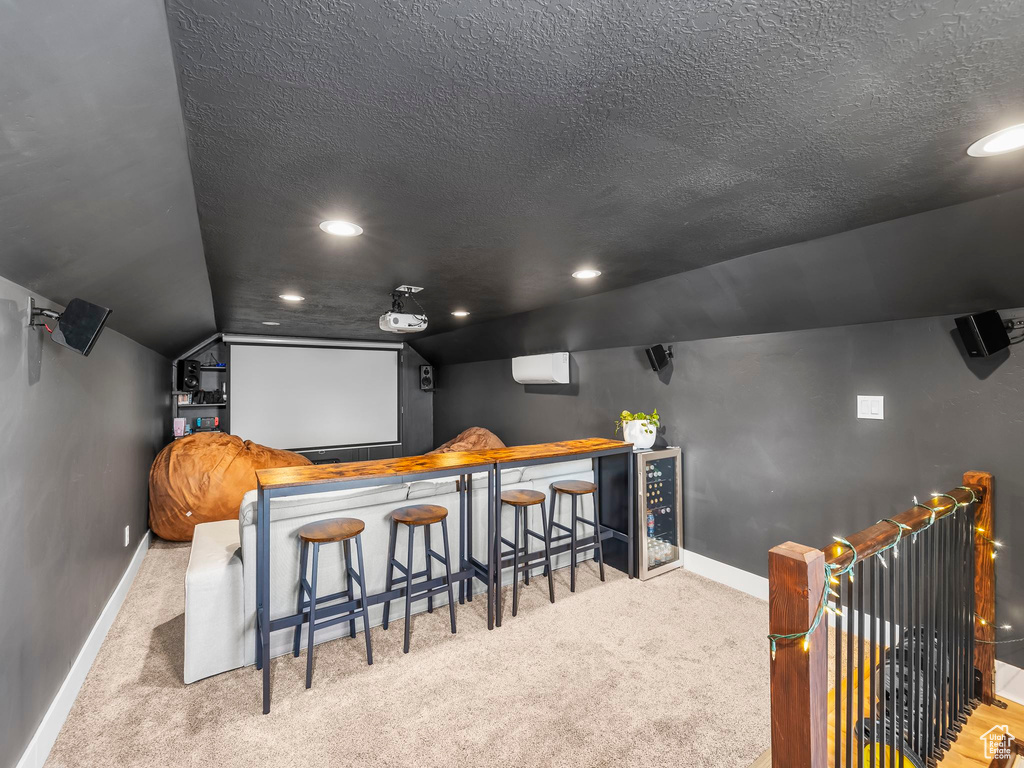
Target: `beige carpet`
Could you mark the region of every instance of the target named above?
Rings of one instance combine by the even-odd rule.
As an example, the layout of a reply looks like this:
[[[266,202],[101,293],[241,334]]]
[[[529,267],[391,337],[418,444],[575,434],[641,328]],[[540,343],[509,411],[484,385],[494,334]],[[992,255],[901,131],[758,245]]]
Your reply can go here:
[[[446,610],[414,617],[411,654],[401,653],[403,622],[395,621],[388,632],[372,629],[375,665],[366,667],[362,637],[332,641],[316,648],[313,689],[303,688],[305,658],[280,657],[271,664],[274,686],[271,714],[260,714],[260,675],[250,666],[186,686],[182,683],[183,578],[189,547],[156,543],[147,556],[52,751],[46,766],[341,766],[746,766],[769,745],[767,604],[681,570],[642,584],[610,569],[607,583],[598,582],[594,564],[581,565],[576,595],[569,592],[566,569],[556,575],[556,604],[547,603],[545,580],[534,580],[521,598],[520,615],[511,618],[509,589],[503,627],[487,631],[483,598],[458,608],[459,634],[449,634]]]

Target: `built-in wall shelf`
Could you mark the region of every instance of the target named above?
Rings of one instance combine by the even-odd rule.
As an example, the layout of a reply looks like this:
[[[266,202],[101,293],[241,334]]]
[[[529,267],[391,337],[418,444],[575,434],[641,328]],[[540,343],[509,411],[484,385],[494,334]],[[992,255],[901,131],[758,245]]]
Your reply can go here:
[[[207,365],[201,365],[200,368],[201,371],[227,372],[227,366]]]
[[[176,406],[180,409],[181,408],[225,408],[227,404],[225,403],[210,404],[200,403],[193,403],[191,404],[179,404]]]

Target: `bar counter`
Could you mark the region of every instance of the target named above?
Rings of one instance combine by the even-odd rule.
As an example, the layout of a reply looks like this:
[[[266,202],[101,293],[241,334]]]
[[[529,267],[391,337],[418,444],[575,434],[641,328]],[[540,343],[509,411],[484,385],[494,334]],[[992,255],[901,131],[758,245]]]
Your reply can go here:
[[[488,628],[501,625],[500,594],[501,562],[496,556],[500,534],[495,523],[501,491],[501,470],[580,459],[592,459],[595,481],[600,489],[600,458],[632,454],[632,444],[598,437],[482,451],[445,453],[347,463],[257,470],[257,543],[256,664],[263,674],[263,711],[268,714],[270,706],[270,634],[274,631],[294,627],[303,621],[303,613],[270,619],[270,537],[269,512],[271,499],[363,487],[392,485],[444,477],[459,477],[459,568],[451,575],[459,584],[459,601],[468,593],[472,600],[472,580],[477,577],[486,587]],[[485,473],[487,481],[487,563],[483,562],[472,553],[472,476]],[[626,531],[618,531],[604,526],[601,537],[619,539],[627,544],[627,573],[633,577],[633,474],[631,464],[626,471]],[[403,597],[406,591],[402,588],[365,596],[367,606],[374,605]],[[356,605],[354,600],[316,610],[318,618],[346,612]],[[416,586],[414,593],[442,582],[442,576]]]

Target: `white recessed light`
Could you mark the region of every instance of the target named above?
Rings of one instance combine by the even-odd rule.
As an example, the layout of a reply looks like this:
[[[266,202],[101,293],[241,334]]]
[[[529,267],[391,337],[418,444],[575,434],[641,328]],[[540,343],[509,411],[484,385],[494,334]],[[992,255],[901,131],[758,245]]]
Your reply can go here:
[[[463,310],[458,310],[451,312],[452,316],[459,317],[464,317],[469,316],[470,312]]]
[[[601,271],[594,269],[582,269],[584,270],[579,270],[572,273],[572,277],[579,279],[590,279],[595,278],[601,275]]]
[[[350,222],[339,220],[330,220],[322,222],[319,226],[322,230],[330,234],[338,236],[351,237],[357,236],[364,232],[362,228],[355,224]]]
[[[967,151],[969,155],[976,157],[992,156],[1024,148],[1024,124],[1018,124],[988,135],[972,144]]]
[[[282,294],[278,296],[283,300],[291,302],[298,302],[306,300],[303,296],[295,294]]]
[[[279,322],[269,321],[263,321],[262,324],[266,326],[279,326],[280,324]]]

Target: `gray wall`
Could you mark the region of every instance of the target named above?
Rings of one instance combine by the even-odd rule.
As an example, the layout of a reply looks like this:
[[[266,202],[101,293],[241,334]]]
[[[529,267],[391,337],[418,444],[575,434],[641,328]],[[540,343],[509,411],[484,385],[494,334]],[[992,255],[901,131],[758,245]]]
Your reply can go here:
[[[656,407],[664,417],[661,442],[681,446],[685,455],[685,547],[701,554],[766,576],[768,549],[789,539],[815,546],[830,544],[832,535],[853,532],[909,506],[912,496],[957,486],[965,469],[988,470],[996,475],[996,529],[1008,549],[997,562],[998,620],[1015,626],[1011,636],[1024,636],[1024,525],[1018,512],[1024,493],[1021,452],[1024,447],[1024,346],[994,361],[969,365],[951,336],[952,320],[944,317],[676,343],[671,377],[652,373],[640,347],[574,352],[573,384],[566,387],[525,387],[512,381],[509,359],[450,365],[440,368],[435,401],[435,442],[472,425],[488,427],[510,444],[613,434],[615,415],[622,410],[649,411]],[[856,394],[885,395],[885,421],[856,420]],[[1024,667],[1024,643],[998,646],[998,658]]]
[[[46,331],[25,329],[25,310],[29,292],[0,277],[0,586],[0,767],[15,766],[103,608],[124,573],[147,526],[147,473],[168,424],[169,361],[108,327],[87,359],[44,338]],[[124,526],[130,526],[131,545],[123,547]],[[55,306],[36,295],[43,306]]]

